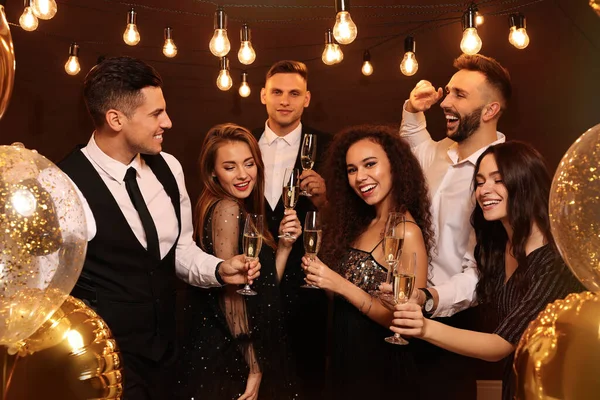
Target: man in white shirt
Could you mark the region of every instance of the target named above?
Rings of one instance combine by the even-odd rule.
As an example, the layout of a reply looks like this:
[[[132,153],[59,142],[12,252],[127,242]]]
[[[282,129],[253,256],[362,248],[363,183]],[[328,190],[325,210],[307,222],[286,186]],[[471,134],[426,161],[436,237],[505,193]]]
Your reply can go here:
[[[430,255],[432,270],[427,288],[416,291],[416,299],[423,307],[425,313],[433,317],[448,317],[475,304],[475,289],[478,279],[477,268],[473,254],[475,243],[474,231],[470,223],[470,217],[474,207],[472,195],[472,184],[475,163],[481,153],[489,146],[505,141],[505,136],[497,130],[498,119],[506,108],[512,92],[509,72],[495,60],[481,55],[463,55],[454,61],[454,67],[458,69],[446,87],[436,89],[429,81],[419,81],[404,106],[400,135],[409,142],[425,173],[432,202],[432,214],[437,250]],[[446,138],[438,142],[433,141],[427,130],[424,112],[442,98],[444,91],[446,96],[440,105],[446,117]]]
[[[282,197],[282,190],[285,168],[295,168],[302,170],[300,160],[301,144],[306,134],[311,134],[316,137],[317,151],[315,163],[312,169],[302,171],[300,178],[300,188],[310,193],[311,197],[300,196],[295,208],[299,219],[303,224],[307,212],[321,209],[326,203],[326,183],[319,173],[330,139],[329,135],[315,130],[302,124],[301,119],[304,109],[309,106],[311,98],[307,85],[308,70],[303,63],[289,60],[276,62],[267,72],[265,86],[261,91],[261,102],[265,104],[268,116],[264,128],[256,129],[253,133],[258,141],[265,167],[265,198],[267,203],[265,219],[273,236],[277,237],[280,222],[285,212]],[[302,238],[298,238],[293,247],[280,286],[284,303],[284,309],[290,348],[296,363],[296,369],[301,397],[317,398],[323,394],[327,313],[327,300],[325,294],[321,291],[300,288],[304,283],[305,274],[301,268],[301,258],[304,254]],[[313,339],[307,341],[307,336]]]
[[[83,270],[72,293],[94,307],[112,330],[123,355],[125,398],[134,400],[163,399],[172,396],[176,354],[175,333],[176,315],[175,300],[176,276],[193,285],[205,287],[244,283],[247,275],[251,281],[259,275],[260,264],[246,264],[242,255],[223,261],[202,251],[192,240],[193,228],[190,201],[186,189],[181,165],[173,156],[161,152],[164,132],[172,127],[161,88],[162,80],[154,68],[139,60],[127,57],[105,59],[89,72],[84,82],[84,99],[95,126],[95,130],[86,147],[74,151],[59,165],[71,178],[85,197],[88,223],[96,235],[89,241]]]

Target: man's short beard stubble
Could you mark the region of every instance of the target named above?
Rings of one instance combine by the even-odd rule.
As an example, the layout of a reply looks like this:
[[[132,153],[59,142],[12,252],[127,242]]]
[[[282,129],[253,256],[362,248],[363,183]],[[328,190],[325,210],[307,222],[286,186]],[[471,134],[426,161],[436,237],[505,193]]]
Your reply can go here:
[[[452,135],[448,135],[449,138],[458,143],[462,142],[472,136],[474,132],[478,130],[480,126],[480,120],[482,113],[484,107],[482,107],[473,111],[472,113],[460,118],[458,127],[456,132]]]

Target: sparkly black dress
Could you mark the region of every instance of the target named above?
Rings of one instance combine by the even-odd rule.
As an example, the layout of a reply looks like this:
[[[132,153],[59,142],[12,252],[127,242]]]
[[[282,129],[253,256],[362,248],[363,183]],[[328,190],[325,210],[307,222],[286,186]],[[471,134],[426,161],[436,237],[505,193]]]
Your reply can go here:
[[[253,283],[252,288],[259,293],[255,296],[243,296],[236,293],[238,287],[230,285],[224,287],[205,289],[190,286],[186,301],[186,319],[180,366],[177,395],[179,399],[191,399],[200,400],[213,399],[223,400],[236,399],[244,393],[249,372],[263,372],[259,392],[259,400],[291,399],[290,374],[286,357],[284,332],[282,322],[279,290],[277,283],[274,250],[264,244],[260,254],[261,276]],[[204,229],[203,244],[207,252],[226,259],[242,252],[243,218],[237,203],[227,200],[222,200],[210,209]]]
[[[340,296],[335,296],[333,317],[332,380],[332,399],[341,399],[418,399],[417,373],[410,344],[402,346],[387,343],[383,340],[394,333],[364,315],[355,307]],[[387,270],[375,261],[371,252],[354,249],[350,249],[346,257],[337,271],[348,280],[365,291],[370,292],[377,290],[378,286],[386,280]]]

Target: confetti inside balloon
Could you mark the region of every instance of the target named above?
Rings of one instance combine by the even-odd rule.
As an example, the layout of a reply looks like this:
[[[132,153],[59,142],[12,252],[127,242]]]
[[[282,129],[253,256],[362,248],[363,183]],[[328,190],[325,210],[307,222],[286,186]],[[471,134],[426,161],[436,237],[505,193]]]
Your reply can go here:
[[[579,280],[591,291],[600,291],[600,125],[596,125],[580,136],[564,155],[556,172],[552,184],[549,204],[551,229],[558,248],[564,260]]]
[[[87,231],[83,207],[74,187],[66,175],[57,167],[38,153],[19,146],[0,146],[0,345],[12,347],[14,352],[20,346],[19,342],[33,334],[61,305],[73,288],[82,269],[87,243]]]

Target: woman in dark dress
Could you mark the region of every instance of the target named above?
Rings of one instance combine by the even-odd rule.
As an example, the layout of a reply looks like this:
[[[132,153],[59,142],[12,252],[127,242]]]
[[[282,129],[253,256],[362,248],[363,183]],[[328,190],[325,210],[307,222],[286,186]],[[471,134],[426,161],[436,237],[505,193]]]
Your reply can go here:
[[[579,292],[585,290],[563,262],[556,249],[550,229],[548,206],[551,179],[541,155],[529,145],[519,142],[506,142],[487,149],[478,159],[473,180],[477,204],[471,219],[476,233],[477,243],[475,254],[480,276],[476,290],[479,303],[494,305],[500,323],[492,334],[457,329],[423,317],[420,307],[415,304],[397,305],[392,330],[401,334],[419,337],[445,349],[464,355],[490,361],[505,360],[506,364],[503,379],[503,400],[513,399],[515,391],[512,367],[514,351],[522,334],[529,324],[548,304],[573,292]]]
[[[417,377],[411,347],[388,344],[383,339],[391,335],[388,328],[392,318],[392,311],[384,307],[379,298],[370,295],[386,279],[387,269],[382,247],[382,240],[388,213],[394,211],[403,213],[406,218],[402,263],[408,263],[412,252],[417,253],[416,287],[426,287],[428,259],[432,236],[430,208],[424,176],[409,147],[392,128],[381,126],[356,126],[338,133],[331,144],[326,175],[328,204],[321,256],[324,262],[303,257],[303,266],[307,274],[306,281],[334,293],[334,303],[332,331],[332,399],[381,399],[402,397],[408,399],[418,398],[418,388],[414,383]]]
[[[287,364],[278,285],[293,243],[295,239],[281,239],[277,245],[268,230],[264,229],[263,246],[259,256],[262,267],[261,277],[252,284],[257,296],[241,296],[232,285],[210,289],[190,288],[186,310],[187,328],[181,372],[181,397],[189,399],[249,400],[264,399],[292,399],[290,384],[291,377]],[[264,168],[256,139],[245,128],[232,124],[222,124],[212,128],[205,137],[200,158],[200,175],[204,188],[196,207],[195,236],[199,246],[205,251],[225,259],[242,252],[242,239],[246,213],[264,214]],[[294,210],[287,210],[280,226],[280,232],[288,232],[297,238],[301,231],[300,223]]]

